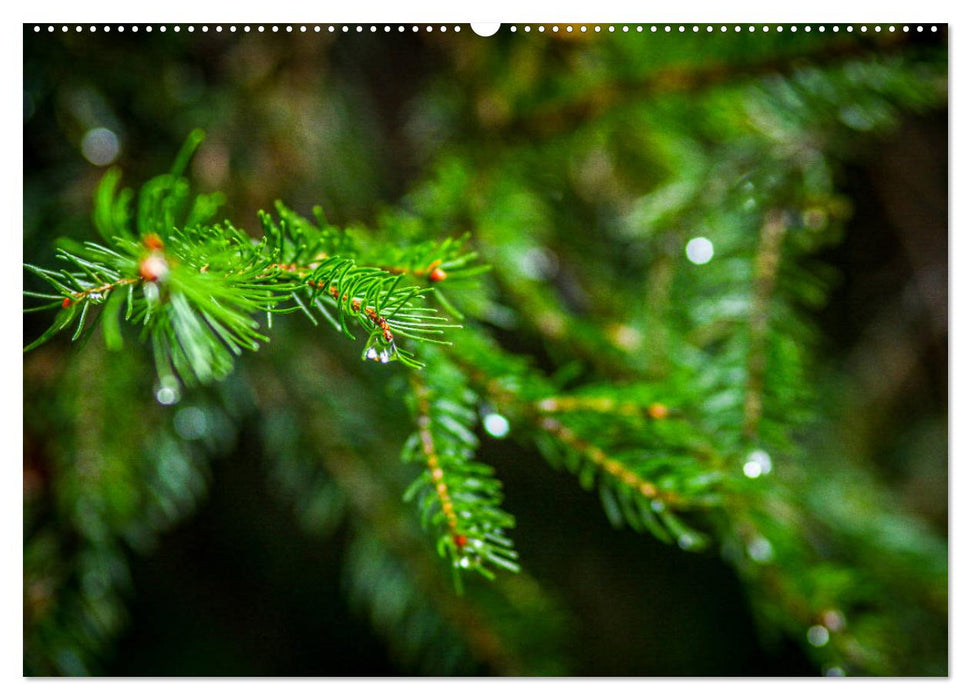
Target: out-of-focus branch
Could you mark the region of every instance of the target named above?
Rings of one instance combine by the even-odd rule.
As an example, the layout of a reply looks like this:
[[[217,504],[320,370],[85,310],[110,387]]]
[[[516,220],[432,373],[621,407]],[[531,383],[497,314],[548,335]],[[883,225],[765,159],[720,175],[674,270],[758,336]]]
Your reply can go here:
[[[496,125],[507,141],[526,141],[538,138],[549,138],[572,129],[579,124],[591,122],[618,106],[664,94],[698,92],[715,86],[743,81],[774,74],[788,75],[803,65],[823,66],[848,59],[873,55],[878,51],[885,56],[888,49],[900,50],[914,40],[903,33],[887,34],[872,44],[864,44],[858,41],[833,41],[801,54],[782,58],[774,56],[767,60],[747,65],[719,64],[698,68],[675,66],[663,69],[641,79],[609,82],[587,91],[581,97],[544,103],[529,111],[522,111],[517,118]]]
[[[782,245],[786,229],[782,212],[772,211],[767,216],[761,231],[755,262],[754,295],[750,320],[750,346],[747,367],[747,379],[744,403],[743,432],[748,439],[756,439],[763,407],[762,400],[766,370],[766,345],[769,329],[771,301],[779,266]]]

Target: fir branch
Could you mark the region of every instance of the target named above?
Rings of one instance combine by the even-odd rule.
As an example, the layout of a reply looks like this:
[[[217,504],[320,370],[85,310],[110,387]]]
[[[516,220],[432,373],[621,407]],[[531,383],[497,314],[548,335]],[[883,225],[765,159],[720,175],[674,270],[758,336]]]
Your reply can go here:
[[[665,405],[653,401],[640,405],[620,397],[582,396],[549,398],[555,386],[523,362],[492,345],[481,344],[477,338],[465,337],[452,353],[497,410],[522,427],[527,434],[533,433],[536,445],[551,465],[563,465],[576,475],[585,489],[599,488],[607,516],[616,527],[626,523],[638,531],[648,531],[666,543],[675,540],[682,548],[693,549],[703,546],[708,540],[675,514],[675,510],[710,507],[718,504],[721,498],[714,488],[723,477],[721,470],[722,460],[694,426],[689,424],[664,432],[650,431],[651,443],[635,442],[624,444],[611,437],[619,427],[610,421],[616,416],[643,420],[646,415],[653,424],[663,424],[670,413]],[[593,411],[602,415],[595,423],[586,418],[582,430],[552,416],[550,409],[557,407],[612,409],[623,407],[624,413]],[[578,420],[583,418],[571,411],[563,411]]]
[[[408,275],[434,283],[440,283],[448,279],[453,280],[473,277],[492,268],[487,265],[470,266],[478,257],[478,252],[464,250],[471,235],[467,233],[457,238],[448,237],[440,241],[417,241],[407,246],[396,245],[379,247],[371,252],[371,258],[382,261],[380,267],[394,274]]]
[[[702,504],[703,500],[695,502],[674,490],[664,489],[657,483],[644,477],[629,462],[612,455],[558,420],[547,416],[537,420],[538,427],[554,438],[560,449],[549,449],[541,439],[537,444],[552,464],[562,463],[577,476],[587,489],[597,484],[607,517],[617,528],[625,523],[638,532],[646,530],[662,541],[672,542],[671,534],[682,549],[699,549],[707,543],[708,538],[687,525],[672,511]],[[685,469],[691,463],[660,453],[652,456],[640,455],[641,464],[656,467],[667,464]]]
[[[193,133],[171,172],[148,181],[134,200],[130,190],[115,194],[120,175],[116,169],[106,175],[95,196],[95,224],[109,245],[86,243],[75,252],[63,249],[57,255],[77,269],[48,270],[26,266],[63,295],[62,310],[45,334],[25,348],[31,350],[77,321],[74,341],[85,331],[90,305],[104,304],[116,289],[129,287],[124,319],[143,326],[143,335],[151,341],[160,379],[176,377],[189,384],[223,378],[233,369],[234,359],[245,350],[254,351],[268,339],[252,316],[258,313],[272,314],[301,311],[310,317],[313,308],[353,340],[352,321],[369,334],[361,357],[383,363],[397,360],[414,369],[422,366],[413,353],[400,346],[399,338],[444,345],[446,331],[460,327],[423,302],[426,290],[416,285],[401,285],[402,274],[356,263],[356,246],[347,232],[327,224],[319,207],[315,225],[277,202],[278,220],[260,211],[265,235],[255,241],[230,223],[208,224],[222,198],[216,195],[193,197],[180,171],[202,134]],[[475,255],[460,252],[464,240],[445,239],[442,243],[418,245],[394,258],[416,261],[431,253],[441,256],[423,268],[430,280],[442,281],[445,268],[468,274],[467,264]],[[116,314],[121,308],[113,301],[104,331],[114,348],[122,344]],[[135,200],[137,230],[133,230],[128,205]],[[39,308],[54,308],[50,301]]]
[[[878,45],[846,40],[832,40],[799,54],[780,57],[774,54],[762,61],[749,64],[715,64],[696,68],[677,66],[664,67],[645,76],[600,84],[578,96],[542,102],[527,112],[520,113],[515,120],[493,124],[503,133],[504,138],[515,141],[555,138],[578,124],[595,123],[612,109],[622,108],[634,100],[643,100],[644,96],[655,98],[674,93],[694,93],[776,75],[786,76],[808,65],[841,65],[849,59],[864,59],[871,56],[885,56],[892,50],[899,53],[911,45],[915,38],[899,33],[882,35]]]
[[[425,471],[410,485],[404,500],[417,502],[424,525],[434,527],[437,533],[437,547],[441,556],[449,558],[455,570],[472,569],[489,578],[493,577],[492,566],[516,572],[520,569],[515,560],[519,557],[504,530],[515,526],[514,518],[501,509],[501,484],[494,476],[492,468],[473,460],[478,441],[472,431],[476,417],[473,408],[475,396],[464,383],[462,376],[440,354],[432,354],[426,378],[412,372],[410,401],[417,429],[406,442],[402,452],[402,459],[424,463]]]
[[[676,504],[679,500],[676,494],[660,491],[656,484],[641,477],[619,460],[609,456],[599,447],[578,436],[573,430],[554,418],[546,417],[539,420],[539,427],[553,436],[563,444],[581,455],[592,463],[599,470],[638,492],[645,498]]]

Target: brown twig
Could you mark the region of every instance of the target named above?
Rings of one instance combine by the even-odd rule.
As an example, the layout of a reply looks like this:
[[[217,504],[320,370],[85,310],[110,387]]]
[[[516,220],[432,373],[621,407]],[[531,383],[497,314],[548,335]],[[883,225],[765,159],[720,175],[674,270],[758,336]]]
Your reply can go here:
[[[62,306],[66,307],[80,302],[94,294],[102,294],[110,291],[116,288],[139,282],[141,278],[122,278],[112,282],[103,284],[99,286],[90,288],[77,292],[65,297],[64,302]]]

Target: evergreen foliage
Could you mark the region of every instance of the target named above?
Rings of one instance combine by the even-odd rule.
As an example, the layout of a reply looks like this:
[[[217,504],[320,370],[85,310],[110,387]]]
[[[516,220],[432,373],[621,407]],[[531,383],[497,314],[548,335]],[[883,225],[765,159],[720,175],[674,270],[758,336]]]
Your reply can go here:
[[[517,512],[507,509],[498,470],[480,457],[484,436],[512,438],[598,495],[608,522],[690,552],[719,552],[745,582],[764,633],[794,639],[823,673],[936,674],[946,673],[947,544],[852,454],[834,442],[833,400],[816,320],[838,278],[820,254],[841,241],[853,205],[840,190],[841,168],[864,143],[896,130],[903,118],[946,105],[946,47],[902,38],[791,36],[772,32],[758,37],[600,37],[571,43],[539,36],[497,44],[447,43],[442,49],[474,88],[456,93],[451,79],[424,88],[422,109],[431,133],[422,176],[396,207],[378,210],[371,225],[330,223],[319,205],[309,219],[281,203],[256,215],[262,230],[255,237],[219,214],[232,200],[222,193],[194,194],[186,173],[203,133],[193,130],[170,170],[135,189],[120,189],[121,171],[109,168],[94,192],[93,227],[102,240],[60,239],[56,264],[29,264],[25,292],[53,322],[25,348],[31,352],[60,335],[84,342],[100,324],[101,340],[66,361],[53,380],[31,372],[33,429],[64,436],[50,504],[25,510],[25,667],[30,674],[91,674],[124,624],[128,548],[141,553],[206,495],[209,459],[228,450],[248,422],[258,424],[272,480],[308,532],[325,539],[350,522],[345,577],[350,598],[386,636],[401,667],[424,673],[570,674],[561,645],[572,625],[562,600],[534,577],[514,543]],[[155,379],[146,379],[140,346],[152,353]]]

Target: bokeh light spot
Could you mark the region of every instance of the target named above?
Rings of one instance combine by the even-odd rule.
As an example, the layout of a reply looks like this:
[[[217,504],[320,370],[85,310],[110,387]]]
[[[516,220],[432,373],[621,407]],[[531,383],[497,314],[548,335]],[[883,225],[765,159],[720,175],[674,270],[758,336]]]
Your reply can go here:
[[[687,258],[693,263],[697,265],[702,265],[710,262],[714,254],[714,248],[712,243],[708,238],[702,237],[697,237],[688,241],[685,250]]]
[[[487,433],[496,438],[503,438],[508,434],[510,426],[508,420],[502,415],[495,413],[490,413],[483,418],[483,426]]]
[[[829,640],[829,632],[823,625],[813,625],[807,632],[807,639],[812,646],[819,647],[825,646]]]
[[[108,165],[115,161],[120,151],[120,142],[116,134],[108,128],[98,127],[85,132],[81,142],[81,151],[85,158],[94,165],[101,166]]]

